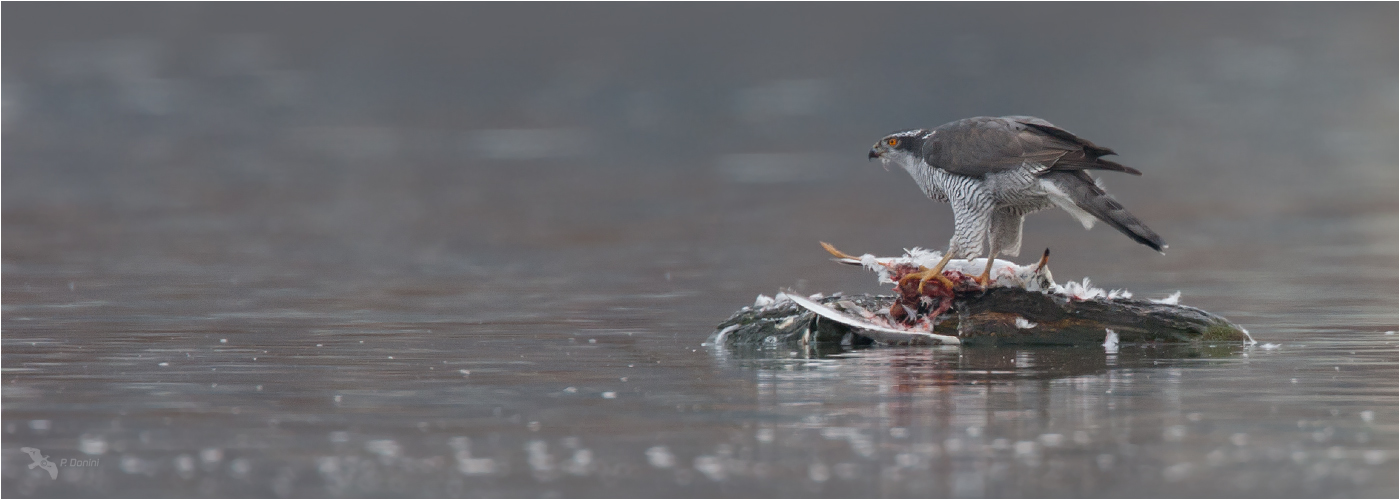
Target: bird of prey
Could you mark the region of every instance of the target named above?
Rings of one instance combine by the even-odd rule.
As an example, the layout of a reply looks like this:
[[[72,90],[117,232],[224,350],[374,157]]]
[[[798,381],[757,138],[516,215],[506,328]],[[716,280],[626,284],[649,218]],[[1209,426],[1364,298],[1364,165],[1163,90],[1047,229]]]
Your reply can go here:
[[[903,130],[884,137],[869,150],[869,159],[879,158],[887,168],[892,163],[905,168],[928,198],[951,204],[956,227],[947,252],[935,268],[911,277],[920,278],[920,288],[930,279],[946,281],[941,271],[951,257],[970,259],[985,254],[989,257],[987,269],[976,280],[985,287],[989,282],[990,265],[998,254],[1019,255],[1024,215],[1054,207],[1065,209],[1088,229],[1100,219],[1134,240],[1161,252],[1167,247],[1163,240],[1102,189],[1086,170],[1106,170],[1141,175],[1137,170],[1100,157],[1117,153],[1110,149],[1096,145],[1042,119],[1026,116],[1000,117],[974,117],[951,122],[932,129]]]

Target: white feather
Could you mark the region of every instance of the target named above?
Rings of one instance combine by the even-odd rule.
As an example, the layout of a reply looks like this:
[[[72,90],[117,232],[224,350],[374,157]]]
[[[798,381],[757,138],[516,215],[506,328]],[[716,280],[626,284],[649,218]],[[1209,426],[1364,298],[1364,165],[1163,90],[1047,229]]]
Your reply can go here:
[[[1085,229],[1091,229],[1097,220],[1094,216],[1079,208],[1075,202],[1062,190],[1051,181],[1047,179],[1040,179],[1040,186],[1047,192],[1048,197],[1052,203],[1069,213],[1082,224]]]
[[[1163,299],[1149,299],[1150,302],[1159,304],[1172,305],[1178,305],[1181,295],[1181,291],[1176,291],[1176,292]]]

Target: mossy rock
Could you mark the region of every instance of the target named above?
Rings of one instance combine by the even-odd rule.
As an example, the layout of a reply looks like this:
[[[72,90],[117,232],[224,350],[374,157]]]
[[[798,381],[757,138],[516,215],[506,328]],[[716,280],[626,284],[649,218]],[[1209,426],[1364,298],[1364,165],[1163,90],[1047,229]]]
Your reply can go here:
[[[1132,299],[1102,299],[1078,300],[1056,294],[1012,288],[994,288],[988,291],[958,295],[949,313],[941,315],[932,333],[957,337],[963,345],[1103,345],[1109,329],[1117,333],[1119,343],[1183,343],[1203,341],[1247,341],[1249,336],[1242,328],[1221,317],[1197,308]],[[874,344],[930,344],[927,336],[872,335],[858,328],[820,316],[792,301],[781,301],[765,308],[745,307],[719,326],[709,342],[727,345],[758,344],[811,344],[836,343],[856,346]],[[862,295],[825,297],[815,301],[857,319],[863,311],[880,311],[894,302],[894,295]]]

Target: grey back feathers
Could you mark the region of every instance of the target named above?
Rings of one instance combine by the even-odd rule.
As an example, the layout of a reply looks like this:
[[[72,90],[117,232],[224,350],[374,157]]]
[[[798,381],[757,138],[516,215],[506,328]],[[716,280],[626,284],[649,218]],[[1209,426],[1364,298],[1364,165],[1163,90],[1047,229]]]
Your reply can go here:
[[[1006,117],[974,117],[948,123],[936,128],[922,141],[921,152],[924,161],[933,167],[962,175],[975,176],[1018,168],[1025,163],[1040,164],[1051,170],[1081,170],[1092,169],[1111,170],[1140,175],[1139,171],[1108,160],[1101,160],[1101,156],[1116,154],[1111,149],[1098,146],[1038,118],[1021,116]]]
[[[929,129],[907,130],[886,136],[871,152],[871,156],[901,163],[928,197],[952,204],[955,220],[955,233],[950,243],[950,252],[967,257],[980,255],[986,249],[992,257],[999,253],[1015,255],[1019,252],[1023,215],[1059,205],[1089,227],[1095,219],[1101,220],[1136,241],[1160,252],[1167,247],[1162,239],[1103,190],[1085,171],[1106,170],[1141,175],[1138,170],[1101,158],[1116,152],[1081,138],[1042,119],[1026,116],[966,118]]]

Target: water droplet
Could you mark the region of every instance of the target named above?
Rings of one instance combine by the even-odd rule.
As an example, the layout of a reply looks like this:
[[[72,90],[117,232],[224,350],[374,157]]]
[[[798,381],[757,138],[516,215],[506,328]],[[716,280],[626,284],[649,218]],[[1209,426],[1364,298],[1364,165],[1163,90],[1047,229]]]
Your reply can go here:
[[[755,433],[755,438],[759,441],[765,443],[769,443],[773,441],[775,437],[775,431],[770,428],[764,428],[758,429]]]
[[[1019,456],[1026,456],[1035,454],[1037,450],[1037,444],[1033,441],[1019,441],[1015,443],[1015,454]]]
[[[187,454],[181,454],[175,458],[175,467],[178,473],[182,476],[189,476],[195,471],[196,463],[194,458]]]
[[[103,455],[107,450],[107,443],[103,437],[99,435],[95,435],[83,434],[79,440],[79,451],[85,454],[92,455]]]
[[[717,481],[721,481],[725,479],[725,470],[722,463],[718,457],[707,455],[703,455],[694,458],[694,468],[704,474],[712,480]]]
[[[239,458],[232,461],[230,465],[230,470],[235,477],[244,478],[248,477],[252,470],[252,464],[250,460],[245,458]]]
[[[647,449],[645,452],[649,464],[656,468],[672,468],[675,464],[675,456],[664,446],[657,445]]]

